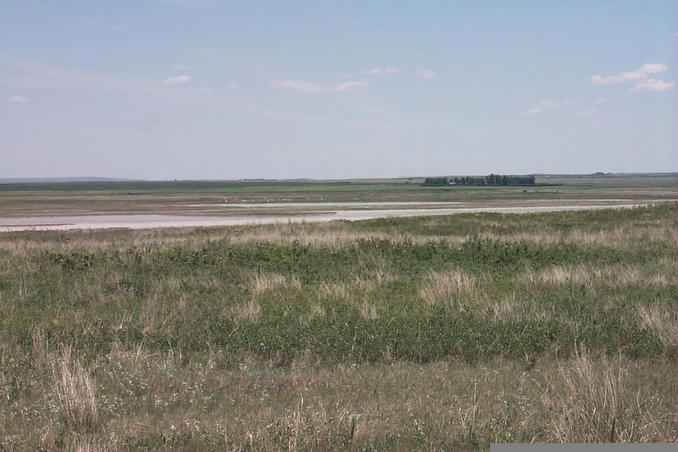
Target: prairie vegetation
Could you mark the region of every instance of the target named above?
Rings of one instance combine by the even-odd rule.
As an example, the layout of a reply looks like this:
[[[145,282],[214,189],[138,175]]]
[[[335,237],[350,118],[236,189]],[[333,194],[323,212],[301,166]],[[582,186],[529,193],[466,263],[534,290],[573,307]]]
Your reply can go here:
[[[600,203],[677,199],[678,173],[661,174],[586,176],[536,176],[535,186],[485,185],[466,185],[460,180],[457,185],[425,186],[425,178],[417,178],[327,181],[143,181],[0,183],[0,218],[76,215],[149,214],[186,215],[242,215],[243,209],[222,206],[225,204],[285,202],[401,202],[464,202],[466,207],[550,205],[557,203]],[[288,206],[281,209],[261,208],[247,210],[254,214],[295,213],[295,208]],[[473,183],[474,178],[465,177],[466,182]],[[316,207],[320,212],[328,207]]]
[[[330,223],[177,230],[6,233],[0,236],[0,449],[285,449],[486,449],[492,441],[678,441],[678,280],[677,203],[665,203],[647,208],[525,215],[479,214]]]

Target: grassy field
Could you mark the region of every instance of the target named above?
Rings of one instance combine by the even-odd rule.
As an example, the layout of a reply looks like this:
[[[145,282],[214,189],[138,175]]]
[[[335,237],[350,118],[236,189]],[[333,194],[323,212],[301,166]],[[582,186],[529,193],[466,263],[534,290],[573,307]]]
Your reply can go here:
[[[492,441],[678,441],[678,203],[634,209],[521,215],[477,214],[331,223],[172,230],[7,233],[0,235],[0,449],[100,448],[268,450],[291,449],[412,450],[486,449]]]
[[[560,202],[569,203],[579,200],[614,199],[641,200],[678,199],[678,175],[669,173],[652,175],[570,176],[537,176],[536,186],[440,186],[422,186],[424,178],[332,181],[172,181],[142,182],[138,181],[31,183],[0,184],[0,217],[16,217],[62,215],[111,214],[231,215],[240,213],[218,205],[225,202],[234,203],[351,201],[367,202],[374,201],[443,201],[464,202],[472,206],[540,205]]]

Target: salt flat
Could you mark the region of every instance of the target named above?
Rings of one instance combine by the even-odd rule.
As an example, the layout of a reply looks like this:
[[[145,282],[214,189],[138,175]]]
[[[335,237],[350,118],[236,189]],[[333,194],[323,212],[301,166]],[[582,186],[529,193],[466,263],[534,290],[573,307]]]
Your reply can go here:
[[[527,213],[607,209],[614,208],[629,208],[652,204],[649,202],[631,202],[623,204],[536,206],[429,208],[339,210],[339,211],[313,213],[309,212],[299,212],[292,214],[218,216],[149,215],[97,215],[0,218],[0,232],[36,230],[112,229],[116,228],[131,229],[144,229],[178,227],[207,227],[286,223],[320,222],[340,220],[355,221],[381,218],[447,215],[463,213],[493,212],[498,213]],[[291,206],[300,207],[305,203],[275,203],[276,207]],[[338,203],[307,203],[306,205],[333,207]],[[397,203],[372,203],[384,206],[397,206]],[[271,207],[272,202],[267,204],[252,204],[258,207]],[[369,206],[369,203],[350,203],[350,205]],[[406,202],[398,205],[408,205]]]

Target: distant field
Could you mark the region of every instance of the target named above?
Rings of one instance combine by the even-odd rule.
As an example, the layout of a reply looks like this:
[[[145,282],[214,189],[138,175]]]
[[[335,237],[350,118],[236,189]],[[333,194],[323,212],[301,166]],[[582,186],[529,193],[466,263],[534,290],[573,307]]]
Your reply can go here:
[[[0,239],[0,449],[41,449],[95,447],[152,449],[288,449],[425,450],[486,449],[497,441],[651,441],[678,441],[678,241],[678,203],[666,202],[656,206],[632,209],[514,215],[485,213],[348,222],[185,229],[1,233]],[[341,191],[342,185],[311,187],[258,192],[251,186],[210,194],[215,199],[316,199],[324,192],[343,200],[355,196],[371,199],[373,191]],[[671,178],[665,186],[581,189],[564,186],[543,188],[555,198],[671,197]],[[520,199],[523,189],[437,190],[416,186],[401,193],[421,199],[496,201],[481,194],[490,191],[503,202]],[[397,196],[396,184],[374,186],[380,197]],[[35,210],[52,202],[36,190]],[[11,209],[10,192],[2,192],[2,209]],[[60,201],[68,210],[81,204],[67,197]],[[93,196],[121,196],[89,189]],[[88,195],[74,192],[86,207]]]
[[[587,176],[537,176],[537,186],[513,187],[489,186],[422,186],[423,178],[334,181],[185,181],[138,182],[128,181],[94,182],[30,183],[0,184],[0,217],[107,214],[223,215],[233,214],[217,204],[225,203],[304,202],[338,201],[347,202],[401,201],[417,202],[446,201],[469,203],[473,206],[498,205],[542,205],[565,200],[586,200],[607,199],[640,200],[678,199],[678,176],[674,174],[624,175],[599,177]]]

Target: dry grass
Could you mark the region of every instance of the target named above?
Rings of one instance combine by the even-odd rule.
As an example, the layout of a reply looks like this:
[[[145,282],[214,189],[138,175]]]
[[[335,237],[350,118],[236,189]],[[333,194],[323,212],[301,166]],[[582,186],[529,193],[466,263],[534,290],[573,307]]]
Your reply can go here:
[[[622,227],[609,230],[591,231],[584,228],[571,230],[566,232],[547,228],[537,231],[507,233],[503,234],[483,231],[477,235],[482,238],[512,242],[531,242],[543,244],[564,243],[573,243],[585,245],[600,245],[618,248],[628,248],[641,241],[665,241],[669,242],[675,240],[675,234],[672,226],[667,225]],[[466,237],[456,237],[462,240]]]
[[[478,302],[477,298],[480,296],[478,289],[479,284],[476,277],[464,272],[454,269],[446,271],[438,272],[434,271],[430,271],[424,279],[419,290],[420,297],[430,306],[438,304],[445,304],[455,306],[462,310],[466,304]]]
[[[296,276],[287,277],[281,274],[266,272],[252,272],[246,279],[247,288],[250,294],[250,298],[242,304],[228,308],[235,319],[256,322],[261,315],[262,309],[260,299],[267,294],[276,291],[301,291],[301,284],[299,280]]]
[[[245,357],[236,368],[223,366],[231,360],[228,353],[217,351],[187,359],[177,352],[151,353],[143,347],[128,348],[114,343],[110,353],[87,370],[74,358],[71,349],[64,348],[55,367],[55,383],[60,391],[41,395],[24,392],[19,400],[26,410],[9,418],[12,407],[0,405],[5,416],[0,417],[0,445],[22,449],[53,448],[58,440],[69,450],[178,448],[184,450],[208,449],[235,450],[248,447],[263,450],[363,448],[410,450],[423,448],[441,450],[486,448],[489,442],[630,441],[675,441],[676,365],[595,357],[582,350],[576,358],[559,362],[545,357],[529,372],[520,363],[500,360],[473,366],[458,362],[371,364],[344,364],[324,366],[300,359],[285,368]],[[65,437],[49,415],[50,397],[55,397],[66,430]],[[98,406],[95,402],[92,373],[97,372]],[[70,401],[66,409],[60,400]]]
[[[353,292],[355,288],[351,285],[346,283],[340,282],[321,282],[316,290],[317,296],[322,299],[329,298],[343,300],[348,299]]]
[[[49,343],[43,332],[41,328],[35,328],[32,333],[32,357],[35,363],[48,363],[51,357],[49,350]]]
[[[270,272],[248,269],[189,264],[149,282],[142,272],[135,278],[133,257],[126,263],[127,249],[153,244],[154,251],[181,244],[196,250],[213,240],[281,244],[298,242],[325,248],[330,261],[335,246],[348,246],[363,238],[422,241],[440,238],[448,243],[467,239],[442,219],[429,219],[440,235],[404,235],[392,228],[374,232],[348,224],[284,225],[250,228],[47,234],[18,240],[0,237],[0,312],[12,322],[0,344],[0,450],[30,450],[64,448],[72,450],[174,449],[185,450],[299,449],[464,450],[487,447],[490,442],[519,441],[677,441],[678,312],[675,306],[676,259],[664,250],[663,258],[622,261],[583,259],[585,264],[543,266],[544,260],[528,261],[522,274],[488,266],[444,268],[445,262],[416,262],[418,274],[379,250],[358,254],[348,269],[332,267],[315,280],[281,266]],[[493,336],[495,327],[507,337],[507,346],[517,348],[532,325],[557,325],[579,337],[578,329],[599,327],[590,314],[610,313],[637,327],[628,330],[634,345],[655,344],[654,334],[668,351],[656,349],[651,360],[628,353],[615,358],[581,349],[571,360],[571,342],[553,342],[553,348],[523,358],[517,353],[484,356],[471,366],[461,354],[437,355],[429,361],[410,361],[420,350],[407,343],[417,337],[418,311],[436,311],[464,310],[489,328],[471,332]],[[231,331],[268,328],[268,308],[276,303],[294,303],[302,314],[279,324],[288,328],[305,322],[307,318],[326,317],[288,361],[236,344],[201,346],[212,337],[194,327],[219,316],[257,324],[233,327]],[[576,225],[571,229],[495,234],[500,241],[567,242],[609,246],[626,253],[646,246],[675,244],[676,232],[653,224],[651,217],[647,223],[600,231]],[[411,331],[385,330],[384,342],[374,342],[376,364],[351,357],[323,361],[324,343],[338,348],[326,325],[345,325],[337,313],[381,334],[397,311],[415,304]],[[69,270],[41,258],[43,250],[59,252],[80,249],[121,251],[122,265]],[[597,353],[626,346],[623,342],[595,343],[600,337],[586,333]],[[72,339],[86,357],[67,346],[55,353],[54,344]],[[586,308],[581,315],[575,305],[564,305],[571,295]],[[523,332],[503,327],[529,319]],[[500,229],[507,224],[492,220],[483,225]],[[279,338],[275,321],[268,337]],[[151,261],[152,252],[139,257]],[[177,347],[168,341],[181,338]],[[47,311],[39,303],[50,301]]]
[[[224,240],[234,243],[250,243],[254,242],[278,244],[300,243],[308,246],[339,247],[363,239],[384,239],[420,243],[432,240],[441,241],[454,245],[467,240],[471,234],[461,234],[453,228],[445,228],[447,217],[429,217],[421,225],[421,229],[402,233],[391,229],[386,231],[356,228],[341,222],[222,227],[208,228],[178,228],[123,231],[71,231],[39,236],[40,241],[0,233],[0,250],[5,250],[17,255],[23,255],[44,250],[60,250],[64,252],[76,249],[99,250],[118,246],[122,244],[142,248],[151,244],[162,249],[180,245],[198,248],[211,241]],[[625,225],[610,229],[593,229],[585,224],[565,230],[546,225],[538,230],[523,231],[520,227],[504,232],[497,232],[492,229],[506,227],[507,222],[486,220],[478,230],[474,230],[472,235],[488,239],[510,242],[524,241],[542,244],[573,243],[584,245],[599,245],[626,249],[642,241],[678,243],[675,225],[660,221]],[[427,228],[445,231],[437,234],[420,233]],[[521,220],[513,220],[518,226]],[[41,233],[31,233],[36,236]]]
[[[147,334],[155,332],[159,330],[163,322],[167,319],[166,314],[168,314],[166,307],[158,298],[157,294],[153,296],[147,297],[141,302],[140,311],[140,320],[144,326],[144,330]]]
[[[376,305],[366,300],[365,299],[360,307],[360,313],[363,318],[371,320],[374,320],[378,318],[378,315]]]
[[[71,431],[82,434],[96,430],[99,424],[99,418],[97,406],[95,399],[95,383],[89,372],[82,366],[79,360],[72,357],[72,347],[64,346],[56,362],[54,372],[55,376],[54,389],[57,395],[62,420]]]
[[[281,288],[288,290],[298,290],[301,288],[301,284],[296,276],[288,277],[277,273],[255,272],[249,278],[249,289],[252,297],[256,298],[268,292]]]
[[[243,304],[236,307],[232,309],[233,317],[239,320],[246,320],[250,322],[256,322],[261,315],[261,311],[262,309],[260,303],[255,299],[250,299]]]
[[[561,378],[549,385],[542,395],[542,402],[547,409],[557,416],[551,416],[549,424],[555,439],[559,442],[614,442],[659,441],[665,434],[665,419],[657,418],[652,406],[658,401],[645,394],[646,388],[638,387],[630,388],[628,384],[629,374],[621,358],[614,360],[604,357],[592,358],[582,346],[576,359],[560,367]]]
[[[672,351],[678,354],[678,309],[675,307],[672,309],[668,307],[663,307],[655,305],[649,307],[640,305],[638,308],[638,313],[641,323],[647,328],[655,332],[667,349]]]
[[[357,289],[369,292],[374,290],[386,283],[393,281],[396,279],[391,268],[391,264],[383,259],[378,259],[369,266],[374,270],[366,277],[362,277],[356,276],[353,285]]]
[[[535,273],[529,272],[521,274],[517,279],[530,284],[537,283],[560,286],[570,285],[605,286],[620,287],[639,284],[648,284],[660,286],[670,285],[670,272],[652,273],[653,268],[646,266],[614,265],[597,266],[579,264],[581,265],[554,265]],[[667,260],[663,260],[655,263],[654,268],[670,269],[674,263]]]
[[[365,312],[364,308],[370,304],[363,300],[368,295],[382,286],[387,283],[397,279],[389,267],[387,263],[379,261],[373,265],[374,271],[368,276],[361,276],[355,275],[351,281],[347,282],[321,282],[315,289],[316,298],[322,299],[331,298],[350,302],[363,301],[361,305],[361,312]],[[372,312],[372,309],[368,307],[368,311]],[[371,315],[366,317],[371,318]]]
[[[342,228],[336,224],[329,223],[325,224],[289,225],[277,225],[262,229],[253,229],[228,238],[233,243],[241,243],[258,242],[288,244],[296,242],[306,245],[317,246],[341,246],[362,239],[374,239],[407,240],[408,237],[380,232],[351,231]]]
[[[527,318],[534,320],[543,320],[551,316],[533,297],[525,296],[523,292],[514,289],[521,289],[514,281],[523,282],[523,276],[518,276],[508,281],[511,285],[511,290],[496,290],[501,281],[494,278],[490,275],[474,275],[454,269],[440,272],[430,271],[422,281],[419,290],[419,296],[430,306],[443,304],[462,312],[468,311],[484,313],[489,320],[501,322],[511,320],[523,320]]]
[[[515,292],[510,292],[496,299],[486,299],[486,309],[488,313],[488,318],[494,321],[523,320],[528,318],[535,321],[545,320],[553,315],[548,312],[533,299],[525,299]]]
[[[362,239],[387,239],[393,241],[421,243],[432,240],[445,242],[454,245],[466,240],[471,236],[457,234],[452,230],[444,234],[391,233],[368,231],[359,231],[347,229],[340,223],[317,223],[315,224],[282,224],[247,228],[231,227],[212,228],[208,233],[202,233],[198,236],[191,235],[197,228],[182,228],[132,231],[124,241],[127,245],[141,247],[152,244],[162,249],[180,245],[199,247],[211,241],[226,240],[232,243],[250,243],[255,242],[281,244],[299,243],[312,246],[343,246]],[[671,226],[642,226],[619,228],[611,230],[591,231],[584,229],[574,229],[568,232],[546,229],[534,232],[512,232],[502,233],[479,231],[473,235],[481,238],[511,242],[526,241],[543,244],[549,244],[561,242],[588,245],[601,245],[619,248],[627,248],[641,240],[660,241],[675,241],[675,233]],[[35,251],[59,249],[65,251],[76,249],[99,250],[116,246],[121,240],[109,232],[97,231],[85,233],[91,237],[83,236],[83,231],[64,232],[73,236],[67,240],[45,240],[39,241],[10,238],[6,235],[0,234],[0,248],[16,254],[25,254]],[[436,224],[434,219],[431,226]]]

